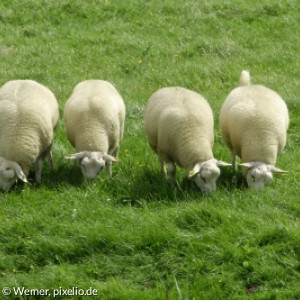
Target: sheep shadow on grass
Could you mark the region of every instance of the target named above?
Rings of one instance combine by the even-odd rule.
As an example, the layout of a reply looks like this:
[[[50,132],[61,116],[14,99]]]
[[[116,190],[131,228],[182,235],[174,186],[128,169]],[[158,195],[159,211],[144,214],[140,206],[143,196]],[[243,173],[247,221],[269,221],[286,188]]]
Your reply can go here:
[[[111,185],[111,193],[113,198],[120,204],[129,204],[134,206],[138,206],[144,203],[156,202],[173,201],[181,201],[186,198],[186,192],[180,188],[180,183],[172,184],[166,179],[162,173],[148,169],[144,169],[137,172],[138,173],[133,174],[125,181],[122,176],[116,176],[116,178],[113,178],[109,185]]]
[[[247,189],[247,184],[245,179],[240,171],[235,172],[232,168],[228,167],[225,168],[223,168],[222,167],[220,176],[217,181],[217,188],[220,189],[224,189],[228,191],[232,191],[238,189],[238,190],[242,190]]]
[[[174,184],[167,180],[163,174],[157,169],[146,168],[126,176],[123,175],[121,170],[110,180],[105,181],[104,187],[111,197],[117,204],[139,206],[144,204],[154,202],[177,202],[199,199],[199,201],[203,201],[208,196],[204,194],[194,182],[186,177],[184,173],[179,171],[176,177],[176,183]],[[245,180],[241,173],[234,173],[229,167],[221,173],[221,175],[217,182],[217,190],[223,190],[232,191],[236,189],[246,189],[247,187]]]
[[[70,185],[75,186],[80,186],[84,181],[81,171],[77,164],[69,162],[64,162],[59,164],[55,165],[53,170],[50,170],[46,164],[43,165],[42,180],[41,185],[54,190],[58,187]],[[31,172],[29,179],[34,185],[38,185],[35,180],[34,172]]]

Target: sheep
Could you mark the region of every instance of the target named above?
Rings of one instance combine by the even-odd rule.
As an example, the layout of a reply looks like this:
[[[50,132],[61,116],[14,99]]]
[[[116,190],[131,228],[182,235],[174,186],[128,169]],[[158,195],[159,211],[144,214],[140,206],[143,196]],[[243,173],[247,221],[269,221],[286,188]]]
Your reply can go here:
[[[144,111],[144,125],[147,139],[151,148],[158,156],[162,171],[167,176],[169,172],[171,182],[175,182],[176,168],[176,164],[186,170],[187,177],[194,180],[203,193],[209,194],[216,190],[216,182],[220,174],[219,166],[226,166],[230,164],[217,160],[213,157],[212,147],[214,140],[214,134],[213,130],[214,124],[213,113],[207,101],[199,94],[193,91],[180,87],[167,87],[158,90],[149,99]],[[166,164],[168,165],[168,171],[167,173]]]
[[[285,171],[275,167],[277,156],[283,152],[286,142],[287,131],[289,124],[289,116],[287,107],[283,99],[274,91],[262,85],[250,85],[250,74],[246,71],[242,71],[240,78],[240,86],[231,91],[224,103],[221,109],[219,118],[223,139],[230,151],[233,166],[237,169],[236,155],[242,159],[243,174],[247,181],[249,188],[255,190],[260,190],[272,181],[273,177],[273,173],[285,173]]]
[[[9,191],[18,178],[24,182],[28,182],[27,177],[31,166],[35,163],[35,177],[37,182],[41,184],[42,159],[47,158],[50,167],[53,168],[51,149],[54,136],[54,132],[58,124],[59,118],[59,112],[57,100],[52,92],[46,87],[32,80],[12,80],[4,84],[0,90],[0,188],[5,191]]]
[[[105,165],[108,177],[112,177],[112,162],[119,161],[115,158],[119,151],[119,143],[123,136],[125,117],[125,106],[122,98],[113,85],[106,81],[100,80],[85,80],[76,85],[70,97],[66,103],[64,111],[64,119],[66,126],[67,136],[70,142],[77,152],[66,158],[77,160],[80,166],[83,176],[88,179],[95,179]]]

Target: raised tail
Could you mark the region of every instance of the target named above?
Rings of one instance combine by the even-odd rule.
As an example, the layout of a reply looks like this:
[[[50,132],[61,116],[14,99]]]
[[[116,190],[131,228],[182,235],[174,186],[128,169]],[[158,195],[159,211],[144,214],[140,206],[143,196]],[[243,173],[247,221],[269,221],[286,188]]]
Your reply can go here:
[[[240,86],[245,86],[250,85],[250,72],[245,70],[244,69],[241,73],[240,78]]]

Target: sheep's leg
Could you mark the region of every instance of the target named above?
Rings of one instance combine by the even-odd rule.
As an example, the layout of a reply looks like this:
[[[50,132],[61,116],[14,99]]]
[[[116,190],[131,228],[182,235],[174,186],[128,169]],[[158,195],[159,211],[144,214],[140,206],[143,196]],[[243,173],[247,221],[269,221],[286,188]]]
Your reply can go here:
[[[106,170],[108,177],[112,177],[112,162],[110,161],[106,161]],[[117,158],[117,157],[119,153],[119,146],[117,146],[111,153],[111,155]]]
[[[105,168],[106,166],[106,171],[109,178],[112,177],[112,162],[110,161],[106,161]]]
[[[119,146],[117,146],[113,152],[113,155],[116,159],[118,157],[119,153]]]
[[[170,180],[173,185],[175,182],[176,171],[176,167],[175,163],[171,162],[169,163],[168,164],[168,172],[170,176]]]
[[[46,159],[50,169],[53,170],[53,163],[52,154],[50,150],[46,155]]]
[[[164,161],[159,157],[159,162],[161,166],[162,173],[163,173],[166,179],[167,179],[168,175],[167,177],[167,171],[166,166]]]
[[[106,160],[105,163],[106,172],[108,177],[111,178],[112,176],[112,162],[110,160]]]
[[[231,153],[231,157],[232,165],[234,169],[234,170],[236,173],[238,169],[237,166],[236,156],[232,151]]]
[[[40,157],[38,157],[35,163],[35,174],[36,182],[40,184],[41,182],[42,165],[42,158]]]

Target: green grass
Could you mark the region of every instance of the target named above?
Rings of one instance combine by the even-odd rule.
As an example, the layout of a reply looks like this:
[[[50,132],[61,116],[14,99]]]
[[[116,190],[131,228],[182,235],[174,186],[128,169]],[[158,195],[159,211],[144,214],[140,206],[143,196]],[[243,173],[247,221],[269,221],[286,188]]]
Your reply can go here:
[[[66,138],[62,117],[56,134],[53,150],[55,169],[52,173],[45,164],[40,187],[35,184],[31,174],[31,185],[18,184],[10,193],[0,193],[0,296],[3,287],[24,287],[29,289],[90,288],[98,289],[98,299],[300,299],[300,204],[299,199],[300,166],[299,102],[300,88],[300,29],[299,22],[300,6],[298,0],[208,1],[144,1],[132,0],[74,1],[2,0],[0,4],[0,85],[11,79],[29,78],[48,86],[59,100],[61,117],[65,103],[78,82],[92,77],[111,81],[123,96],[127,110],[125,137],[121,142],[120,163],[113,165],[113,178],[109,181],[104,173],[92,183],[83,180],[79,168],[72,162],[63,158],[74,151]],[[278,158],[277,167],[289,170],[288,174],[276,177],[272,184],[258,194],[249,191],[240,173],[236,175],[226,168],[218,182],[218,189],[211,197],[203,196],[194,184],[186,179],[184,171],[180,170],[174,187],[164,181],[156,157],[146,142],[143,129],[142,111],[150,95],[161,87],[176,85],[192,89],[202,94],[211,104],[215,117],[215,158],[229,161],[229,153],[222,141],[218,119],[220,108],[229,91],[237,86],[240,72],[244,69],[251,70],[252,82],[264,84],[278,92],[286,101],[289,109],[291,121],[287,146],[284,154]]]

